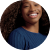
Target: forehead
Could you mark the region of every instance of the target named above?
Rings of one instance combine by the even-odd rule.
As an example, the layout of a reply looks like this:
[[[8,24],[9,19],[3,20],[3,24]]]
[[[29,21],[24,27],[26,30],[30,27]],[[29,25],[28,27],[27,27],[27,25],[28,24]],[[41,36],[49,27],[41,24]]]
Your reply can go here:
[[[36,3],[36,2],[29,0],[22,0],[22,4],[31,3],[31,4]]]

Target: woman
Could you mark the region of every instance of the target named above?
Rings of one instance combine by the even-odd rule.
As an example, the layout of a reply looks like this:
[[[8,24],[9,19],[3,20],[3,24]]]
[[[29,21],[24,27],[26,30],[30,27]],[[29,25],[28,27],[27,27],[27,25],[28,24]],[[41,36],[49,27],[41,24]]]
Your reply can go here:
[[[44,10],[39,4],[36,3],[28,0],[23,0],[23,1],[21,1],[20,3],[19,2],[17,2],[18,4],[15,3],[11,5],[15,5],[15,6],[13,6],[12,7],[10,6],[10,8],[8,8],[8,10],[12,11],[11,13],[9,13],[9,11],[7,11],[9,15],[7,15],[7,16],[5,15],[6,17],[5,18],[7,17],[7,21],[5,21],[6,23],[4,23],[5,24],[5,29],[4,30],[2,29],[3,35],[9,44],[12,45],[14,47],[19,49],[23,49],[23,50],[31,49],[36,47],[41,44],[46,38],[48,34],[48,31],[49,31],[49,19],[46,12]],[[18,8],[14,8],[15,6],[18,6]],[[17,10],[14,9],[18,9],[19,10],[19,12]],[[2,18],[2,22],[4,19]],[[6,26],[9,26],[9,28],[7,27]],[[8,33],[6,34],[6,32]],[[4,35],[5,33],[6,35]],[[11,17],[10,14],[11,14]],[[20,6],[19,5],[20,4]],[[10,9],[10,8],[12,8]],[[44,15],[44,14],[46,14]],[[12,32],[10,33],[10,32]],[[8,35],[10,35],[8,36]],[[13,10],[13,11],[12,10]],[[5,13],[6,14],[6,13]],[[14,14],[13,14],[14,13]],[[3,15],[4,16],[4,15]],[[8,16],[8,17],[7,16]],[[3,27],[3,26],[2,26]],[[7,37],[6,37],[7,36]],[[7,37],[8,37],[8,38]]]

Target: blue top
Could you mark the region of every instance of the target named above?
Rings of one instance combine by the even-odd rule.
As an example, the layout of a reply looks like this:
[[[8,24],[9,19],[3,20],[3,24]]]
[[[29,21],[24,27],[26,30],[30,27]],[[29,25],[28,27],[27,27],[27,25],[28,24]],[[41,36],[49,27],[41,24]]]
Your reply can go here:
[[[11,32],[9,38],[8,39],[8,43],[14,47],[20,49],[24,50],[31,49],[32,49],[38,46],[45,40],[47,36],[45,35],[40,34],[42,33],[35,33],[28,31],[21,27],[18,28]]]

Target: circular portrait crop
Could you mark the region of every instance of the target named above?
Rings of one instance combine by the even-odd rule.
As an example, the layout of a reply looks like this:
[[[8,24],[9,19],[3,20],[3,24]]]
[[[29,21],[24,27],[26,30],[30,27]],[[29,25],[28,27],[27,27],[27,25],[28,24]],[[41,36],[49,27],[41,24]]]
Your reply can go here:
[[[1,32],[3,36],[3,37],[6,41],[6,42],[15,48],[24,50],[33,49],[37,47],[44,42],[45,38],[46,39],[49,32],[49,18],[46,12],[42,6],[37,3],[33,1],[27,0],[21,0],[23,1],[18,1],[13,3],[9,6],[7,7],[3,14],[1,18]]]

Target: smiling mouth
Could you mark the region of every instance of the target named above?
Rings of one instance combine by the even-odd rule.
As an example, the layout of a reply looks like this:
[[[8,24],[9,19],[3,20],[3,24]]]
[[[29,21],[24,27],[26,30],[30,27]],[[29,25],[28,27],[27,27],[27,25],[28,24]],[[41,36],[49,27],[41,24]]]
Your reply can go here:
[[[30,13],[33,14],[40,14],[38,13]],[[29,13],[28,16],[30,15]]]
[[[39,13],[32,13],[34,14],[29,14],[28,17],[32,18],[36,18],[38,14]]]

